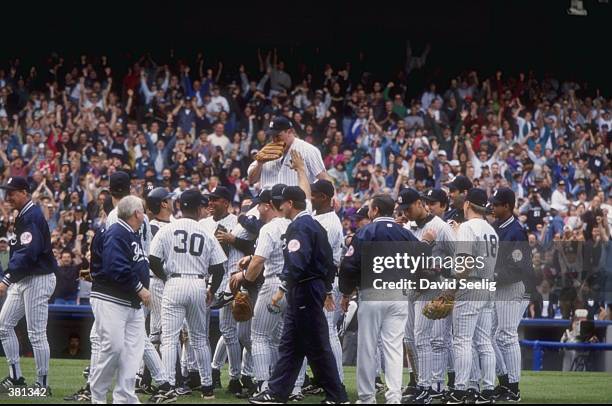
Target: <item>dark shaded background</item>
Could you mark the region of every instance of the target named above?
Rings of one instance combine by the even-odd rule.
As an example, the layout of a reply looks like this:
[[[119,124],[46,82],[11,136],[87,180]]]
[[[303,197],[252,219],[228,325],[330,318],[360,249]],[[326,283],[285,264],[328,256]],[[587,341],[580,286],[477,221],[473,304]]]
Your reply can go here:
[[[204,51],[207,63],[213,66],[220,57],[229,71],[242,61],[252,68],[256,67],[256,47],[277,47],[290,68],[300,62],[319,66],[322,61],[339,65],[350,59],[355,60],[360,49],[364,51],[367,64],[378,77],[399,71],[403,62],[405,38],[410,38],[417,54],[428,41],[433,48],[427,68],[418,79],[419,83],[432,79],[442,81],[464,69],[477,69],[489,75],[501,67],[507,74],[533,69],[538,73],[553,72],[556,76],[589,81],[592,85],[609,91],[608,67],[612,5],[592,0],[584,0],[589,17],[573,17],[566,14],[570,0],[454,1],[405,1],[385,5],[381,2],[273,2],[252,1],[241,5],[233,2],[147,2],[126,0],[122,2],[39,2],[23,1],[4,3],[2,12],[0,62],[19,55],[26,66],[43,58],[52,51],[75,57],[81,53],[107,54],[113,67],[124,65],[135,55],[149,50],[158,62],[163,63],[170,47],[176,49],[177,57],[186,56],[193,59],[197,50]]]

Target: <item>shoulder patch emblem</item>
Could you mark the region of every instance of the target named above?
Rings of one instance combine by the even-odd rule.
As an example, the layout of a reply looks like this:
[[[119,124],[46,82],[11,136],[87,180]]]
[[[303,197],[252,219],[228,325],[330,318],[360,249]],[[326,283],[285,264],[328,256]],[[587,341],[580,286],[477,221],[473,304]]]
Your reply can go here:
[[[292,239],[294,240],[289,241],[288,245],[287,243],[287,248],[289,252],[294,252],[299,250],[301,246],[299,241],[296,239]]]
[[[354,246],[351,245],[348,249],[345,255],[345,257],[349,257],[353,255],[355,250],[354,251]]]
[[[518,262],[522,260],[523,256],[521,250],[517,249],[513,251],[511,255],[514,262]]]
[[[31,233],[29,232],[24,232],[20,237],[20,243],[23,245],[25,245],[30,244],[33,238]]]

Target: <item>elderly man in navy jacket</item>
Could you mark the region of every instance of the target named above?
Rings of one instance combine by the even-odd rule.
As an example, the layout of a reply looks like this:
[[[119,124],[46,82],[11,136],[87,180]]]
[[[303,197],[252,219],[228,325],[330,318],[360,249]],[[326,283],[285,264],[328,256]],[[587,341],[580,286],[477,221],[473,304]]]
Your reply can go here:
[[[269,389],[249,399],[250,403],[261,404],[286,402],[297,378],[306,355],[315,377],[326,393],[326,402],[343,403],[348,401],[346,391],[340,380],[330,343],[327,322],[323,310],[324,304],[328,306],[332,303],[332,282],[336,274],[331,247],[325,230],[306,210],[306,194],[299,186],[288,186],[283,189],[281,198],[283,202],[280,207],[285,217],[292,220],[285,234],[284,258],[285,262],[281,277],[281,288],[272,300],[273,307],[287,294],[287,309],[285,314],[283,334],[279,348],[279,358],[268,385]]]
[[[47,337],[48,301],[55,289],[56,281],[57,264],[52,251],[49,228],[40,208],[32,202],[29,192],[29,185],[26,179],[21,177],[11,177],[1,188],[7,191],[7,202],[19,212],[15,222],[15,238],[10,241],[10,256],[7,270],[0,284],[0,296],[8,295],[0,313],[0,338],[9,366],[9,376],[0,382],[0,392],[6,392],[15,387],[25,387],[26,383],[20,369],[19,354],[19,344],[14,327],[25,314],[28,331],[28,336],[33,350],[37,373],[36,387],[40,389],[39,395],[50,395],[47,379],[49,366],[50,352]]]
[[[106,403],[107,394],[116,373],[116,383],[113,395],[113,403],[139,403],[135,391],[135,380],[144,351],[145,329],[144,313],[140,303],[148,306],[150,301],[149,284],[149,265],[138,232],[144,220],[144,209],[142,200],[134,196],[127,196],[120,200],[117,207],[118,222],[110,226],[108,230],[96,236],[91,253],[102,252],[101,261],[92,258],[94,262],[102,266],[92,267],[92,283],[91,303],[94,314],[96,327],[100,340],[100,350],[96,367],[91,378],[92,403]]]

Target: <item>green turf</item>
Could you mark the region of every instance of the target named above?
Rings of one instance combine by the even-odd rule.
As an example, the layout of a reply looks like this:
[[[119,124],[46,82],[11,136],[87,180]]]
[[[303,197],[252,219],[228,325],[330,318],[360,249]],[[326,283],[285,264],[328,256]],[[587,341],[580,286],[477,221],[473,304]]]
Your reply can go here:
[[[598,373],[524,372],[521,386],[524,403],[612,403],[612,374]],[[13,403],[31,404],[42,403],[61,403],[64,396],[71,394],[83,384],[82,370],[87,365],[87,361],[77,360],[59,360],[53,359],[51,363],[51,371],[50,382],[53,392],[53,397],[49,399],[33,398],[10,398],[6,395],[0,395],[0,404]],[[196,395],[180,398],[179,403],[247,403],[246,400],[238,400],[227,394],[222,390],[216,390],[216,401],[203,401]],[[345,380],[351,401],[356,401],[355,374],[355,367],[345,367]],[[32,358],[22,359],[22,369],[28,383],[32,383],[34,376],[34,363]],[[307,397],[308,403],[318,403],[323,397]],[[227,378],[223,376],[223,383],[227,384]],[[381,397],[378,402],[383,403],[385,399]],[[141,401],[146,402],[146,397],[142,397]]]

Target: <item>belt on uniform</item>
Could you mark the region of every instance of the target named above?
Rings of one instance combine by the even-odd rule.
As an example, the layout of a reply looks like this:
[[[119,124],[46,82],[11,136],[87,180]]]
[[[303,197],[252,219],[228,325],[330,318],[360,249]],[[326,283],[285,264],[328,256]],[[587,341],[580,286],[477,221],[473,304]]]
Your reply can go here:
[[[205,279],[205,275],[199,274],[182,274],[174,273],[170,275],[170,278],[182,278],[180,277],[192,278]]]
[[[322,279],[321,277],[317,276],[312,276],[314,277],[310,277],[297,281],[297,284],[299,284],[311,281],[313,280]]]

